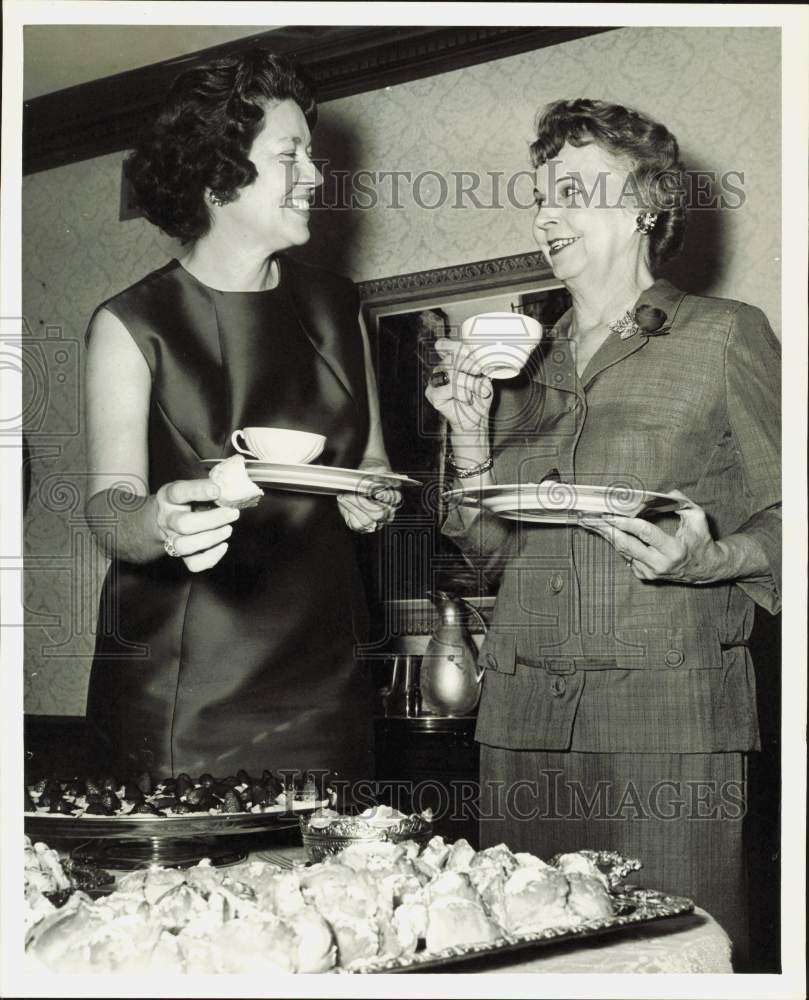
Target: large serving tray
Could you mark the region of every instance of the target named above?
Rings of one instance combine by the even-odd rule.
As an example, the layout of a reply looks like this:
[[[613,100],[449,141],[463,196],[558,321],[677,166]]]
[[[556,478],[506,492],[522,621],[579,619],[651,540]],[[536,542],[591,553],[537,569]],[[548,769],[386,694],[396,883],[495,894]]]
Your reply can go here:
[[[171,838],[231,836],[296,826],[300,817],[328,804],[326,800],[317,802],[292,803],[292,808],[280,805],[261,813],[193,813],[166,817],[145,815],[96,816],[86,815],[74,817],[48,813],[24,813],[24,827],[27,834],[48,841],[48,838],[81,839],[85,840],[97,838],[127,840],[147,838]]]
[[[72,853],[76,860],[109,868],[125,870],[153,864],[181,867],[192,865],[207,857],[215,864],[230,864],[245,858],[248,852],[243,846],[235,848],[233,838],[298,827],[300,817],[328,804],[327,800],[293,802],[290,806],[278,805],[263,813],[195,813],[165,817],[145,815],[87,816],[74,817],[47,813],[24,813],[24,830],[30,837],[48,842],[63,840],[81,841]]]
[[[614,936],[622,933],[643,932],[652,925],[664,933],[692,925],[700,917],[691,915],[695,907],[692,900],[658,891],[627,886],[617,881],[641,866],[640,862],[624,858],[610,851],[583,851],[578,852],[599,861],[610,860],[608,864],[599,864],[609,881],[614,913],[611,917],[586,922],[573,927],[552,927],[523,934],[505,935],[492,942],[453,947],[437,952],[419,952],[396,958],[376,959],[358,963],[347,969],[337,968],[328,971],[332,975],[358,974],[466,972],[497,968],[507,969],[515,963],[541,959],[543,950],[557,946],[584,947],[606,936]],[[97,894],[107,894],[112,887],[102,887]],[[238,880],[238,867],[232,874]]]
[[[465,971],[460,966],[495,961],[520,952],[528,953],[549,946],[575,942],[585,943],[593,939],[623,931],[643,929],[647,925],[687,915],[694,911],[694,902],[688,898],[673,896],[651,890],[635,889],[613,894],[616,914],[611,918],[588,922],[575,927],[552,928],[517,936],[509,936],[490,943],[455,947],[438,952],[425,952],[394,959],[364,963],[355,968],[334,970],[342,974],[358,974],[453,972]]]

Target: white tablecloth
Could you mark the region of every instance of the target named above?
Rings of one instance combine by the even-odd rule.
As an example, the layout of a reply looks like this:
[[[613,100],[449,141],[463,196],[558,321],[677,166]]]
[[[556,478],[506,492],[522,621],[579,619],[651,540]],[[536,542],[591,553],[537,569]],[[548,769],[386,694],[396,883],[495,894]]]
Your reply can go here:
[[[548,950],[543,954],[533,954],[530,960],[511,963],[482,971],[486,973],[621,973],[732,973],[730,940],[716,921],[703,910],[697,908],[691,916],[667,920],[657,926],[651,925],[643,931],[632,932],[622,931],[615,937]]]

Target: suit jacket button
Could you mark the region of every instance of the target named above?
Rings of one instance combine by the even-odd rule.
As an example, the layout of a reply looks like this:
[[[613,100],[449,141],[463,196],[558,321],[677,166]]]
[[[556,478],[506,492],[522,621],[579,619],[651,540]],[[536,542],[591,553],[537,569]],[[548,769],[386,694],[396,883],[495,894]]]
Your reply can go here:
[[[566,691],[566,682],[564,678],[557,676],[552,679],[551,684],[551,690],[554,697],[562,697]]]
[[[671,667],[677,667],[683,664],[685,658],[683,652],[677,649],[669,649],[665,654],[664,659],[666,664]]]
[[[560,573],[554,573],[550,579],[550,588],[552,592],[558,594],[564,589],[564,580]]]
[[[485,658],[487,666],[491,669],[496,671],[498,668],[498,662],[496,657],[492,652],[487,653]]]

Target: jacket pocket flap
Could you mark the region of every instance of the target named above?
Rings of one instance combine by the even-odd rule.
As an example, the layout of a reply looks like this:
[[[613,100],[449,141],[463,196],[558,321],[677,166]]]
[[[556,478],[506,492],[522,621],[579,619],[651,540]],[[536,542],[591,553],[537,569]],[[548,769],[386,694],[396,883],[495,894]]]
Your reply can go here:
[[[490,630],[487,634],[481,647],[477,662],[479,668],[505,674],[514,674],[516,667],[516,635],[512,633],[500,632]]]

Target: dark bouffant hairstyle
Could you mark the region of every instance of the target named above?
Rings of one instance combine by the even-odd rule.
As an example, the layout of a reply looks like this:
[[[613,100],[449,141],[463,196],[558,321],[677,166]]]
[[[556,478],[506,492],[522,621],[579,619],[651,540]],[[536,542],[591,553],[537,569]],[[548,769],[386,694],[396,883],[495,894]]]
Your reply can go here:
[[[579,147],[594,142],[610,154],[628,163],[638,192],[643,202],[643,209],[658,214],[657,222],[649,237],[650,264],[655,267],[677,254],[683,245],[686,222],[686,196],[684,171],[675,137],[662,125],[634,110],[602,101],[581,98],[574,100],[558,100],[547,105],[537,114],[536,127],[537,139],[531,144],[531,154],[534,165],[538,166],[557,156],[564,143]]]
[[[304,74],[289,60],[260,49],[256,49],[186,71],[174,82],[154,123],[146,130],[126,162],[126,174],[133,187],[139,207],[147,219],[169,235],[189,244],[208,232],[211,219],[204,199],[207,188],[224,203],[235,200],[238,190],[254,182],[258,172],[248,157],[254,140],[263,125],[266,103],[292,99],[299,105],[311,130],[318,116],[313,89]]]

